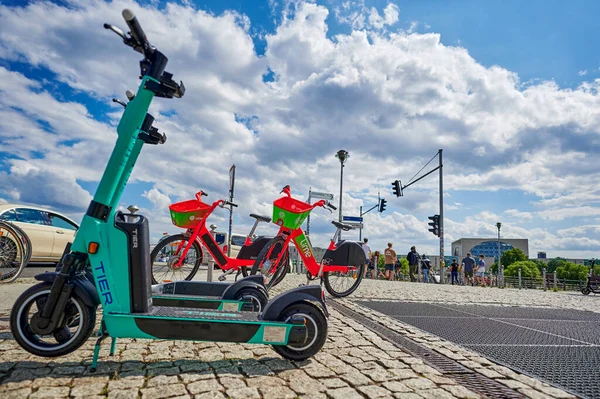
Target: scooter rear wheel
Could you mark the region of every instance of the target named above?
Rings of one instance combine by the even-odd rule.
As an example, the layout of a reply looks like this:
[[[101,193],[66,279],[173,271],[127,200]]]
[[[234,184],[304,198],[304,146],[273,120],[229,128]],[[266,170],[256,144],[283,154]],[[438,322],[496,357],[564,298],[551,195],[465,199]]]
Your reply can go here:
[[[50,293],[52,284],[48,283],[40,283],[26,290],[16,301],[11,311],[10,322],[11,331],[16,341],[22,348],[35,355],[46,357],[56,357],[71,353],[80,347],[91,335],[95,326],[96,314],[96,308],[87,305],[76,295],[72,296],[66,306],[62,321],[52,334],[41,336],[34,333],[30,327],[32,317],[41,310]]]
[[[591,293],[591,289],[590,291],[589,287],[585,286],[587,287],[585,287],[582,289],[582,293],[585,295],[589,295]]]
[[[303,343],[296,343],[289,345],[273,345],[273,350],[288,360],[304,360],[313,356],[320,351],[326,341],[327,335],[327,319],[321,310],[312,304],[305,302],[301,302],[292,304],[283,310],[279,317],[279,321],[289,322],[292,316],[299,316],[304,318],[306,322],[306,335]]]

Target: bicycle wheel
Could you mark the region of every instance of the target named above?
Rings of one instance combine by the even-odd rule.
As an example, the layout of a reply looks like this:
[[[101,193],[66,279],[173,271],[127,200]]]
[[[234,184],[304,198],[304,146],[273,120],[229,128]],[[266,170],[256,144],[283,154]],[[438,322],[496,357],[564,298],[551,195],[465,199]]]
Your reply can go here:
[[[348,270],[345,272],[327,272],[323,273],[324,284],[326,289],[332,296],[339,297],[344,297],[349,295],[357,289],[361,282],[364,274],[364,269],[365,265],[361,264],[354,267],[348,265]]]
[[[283,255],[282,259],[277,265],[277,259],[280,253],[284,248],[285,240],[280,236],[276,236],[265,245],[259,254],[251,270],[251,275],[262,274],[265,280],[265,288],[268,290],[280,281],[281,267],[284,263],[283,259],[286,259],[286,254]]]
[[[32,250],[32,245],[30,240],[25,231],[20,228],[20,227],[13,223],[8,222],[11,228],[12,228],[16,231],[19,236],[19,237],[23,243],[25,255],[24,268],[28,264],[31,258]]]
[[[196,241],[193,243],[180,266],[176,266],[189,240],[184,234],[178,234],[166,238],[158,243],[151,253],[152,277],[152,283],[157,284],[167,281],[188,281],[193,279],[202,263],[203,257],[203,253],[200,244]]]
[[[7,283],[15,281],[21,273],[25,265],[27,255],[24,248],[22,239],[17,232],[11,225],[2,222],[0,225],[0,282]]]

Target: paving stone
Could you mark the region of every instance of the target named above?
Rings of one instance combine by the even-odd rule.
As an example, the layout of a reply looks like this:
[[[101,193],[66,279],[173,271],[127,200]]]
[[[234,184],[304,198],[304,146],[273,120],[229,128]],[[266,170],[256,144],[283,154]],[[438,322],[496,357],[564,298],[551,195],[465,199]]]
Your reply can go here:
[[[310,376],[316,378],[330,377],[335,376],[335,373],[330,369],[324,366],[320,365],[315,365],[315,366],[303,368],[304,371]]]
[[[204,371],[209,369],[209,364],[198,361],[192,361],[184,360],[182,361],[175,362],[176,365],[179,366],[182,372],[199,372]]]
[[[139,393],[138,389],[129,389],[127,390],[113,390],[109,391],[108,395],[108,399],[128,399],[137,398]]]
[[[493,370],[485,368],[479,368],[474,371],[480,372],[478,373],[485,375],[486,377],[494,379],[498,378],[502,378],[505,377],[501,374]]]
[[[371,385],[369,386],[362,386],[357,388],[357,390],[361,392],[369,398],[369,399],[382,398],[390,395],[391,393],[390,391],[382,387],[378,386]]]
[[[147,382],[147,387],[162,386],[168,386],[174,384],[178,384],[179,380],[177,376],[158,375],[158,376],[150,378]]]
[[[30,395],[29,398],[34,399],[38,399],[61,398],[69,396],[70,389],[69,387],[41,387],[35,392]]]
[[[522,393],[527,397],[531,399],[553,399],[553,397],[531,388],[522,388],[517,390]]]
[[[179,367],[175,366],[171,366],[173,367],[160,367],[148,370],[148,374],[154,376],[158,376],[162,375],[167,376],[175,376],[179,374],[180,374],[180,372]]]
[[[295,367],[289,360],[283,359],[271,359],[266,361],[265,360],[265,365],[270,369],[275,372],[277,372],[287,370],[295,369]]]
[[[514,380],[510,379],[496,379],[495,381],[499,382],[503,384],[512,389],[527,388],[529,388],[529,386],[519,381]]]
[[[358,392],[354,389],[350,387],[346,387],[348,388],[341,388],[327,391],[328,396],[329,396],[333,399],[363,399],[363,396]]]
[[[445,390],[440,388],[435,388],[437,389],[425,390],[421,390],[417,391],[417,394],[427,399],[454,399],[454,396],[452,394]]]
[[[335,388],[347,387],[348,385],[347,383],[342,380],[338,378],[331,378],[327,379],[321,379],[320,382],[325,385],[325,387],[330,389]]]
[[[307,394],[326,391],[326,387],[318,380],[309,378],[308,376],[300,378],[289,380],[289,385],[292,390],[299,394]]]
[[[61,378],[47,377],[39,378],[34,380],[32,384],[32,388],[49,387],[53,387],[68,386],[73,379],[71,378]]]
[[[424,374],[428,376],[431,375],[441,375],[441,373],[437,370],[427,365],[423,364],[411,364],[411,368],[416,372],[420,374]]]
[[[453,379],[445,377],[438,375],[427,375],[428,380],[429,379],[438,385],[446,384],[449,385],[456,385],[456,383]]]
[[[268,387],[260,387],[259,390],[262,394],[264,399],[281,399],[279,398],[285,399],[289,398],[290,399],[297,397],[296,393],[291,390],[287,387],[283,386],[270,386]]]
[[[226,391],[227,398],[235,399],[259,399],[261,397],[257,388],[246,387],[246,388],[231,389]]]
[[[197,373],[183,373],[179,375],[182,381],[186,384],[200,380],[211,379],[215,378],[215,374],[211,371],[208,370]]]
[[[186,387],[182,384],[174,384],[167,387],[154,387],[150,388],[142,389],[140,391],[142,395],[142,399],[156,399],[169,398],[177,396],[182,396],[187,395]]]
[[[226,397],[223,393],[219,392],[209,392],[200,394],[194,396],[194,399],[225,399]]]
[[[356,370],[350,372],[339,376],[339,377],[345,381],[350,385],[355,387],[372,383],[372,380],[367,376]]]
[[[118,390],[125,390],[135,388],[139,388],[143,386],[145,382],[143,377],[128,377],[126,378],[121,378],[118,380],[109,381],[108,386],[109,391]]]
[[[405,392],[412,392],[412,389],[402,382],[395,381],[391,381],[389,382],[383,383],[383,386],[390,391],[394,393]]]
[[[262,377],[256,377],[247,379],[246,382],[249,387],[273,387],[285,385],[285,381],[277,377],[260,376]]]
[[[105,383],[90,383],[92,384],[82,385],[76,386],[71,389],[70,396],[82,396],[87,397],[103,393],[107,384]]]
[[[451,393],[455,397],[459,398],[478,399],[481,397],[477,394],[460,385],[441,385],[441,387]]]
[[[227,377],[222,377],[224,378],[219,378],[219,380],[220,384],[224,386],[225,389],[230,389],[243,388],[247,386],[245,381],[243,379],[239,378]]]
[[[388,371],[399,379],[406,379],[417,378],[418,376],[415,372],[410,369],[389,369]]]
[[[21,389],[12,390],[2,393],[2,398],[5,399],[21,399],[26,398],[31,394],[32,390],[31,388],[19,388]]]
[[[225,391],[224,387],[215,379],[207,379],[192,383],[187,385],[187,388],[190,393],[195,394],[212,391]]]
[[[395,396],[393,397],[400,399],[422,399],[422,396],[419,395],[415,393],[398,393],[393,395]]]
[[[101,383],[105,384],[109,382],[109,377],[107,376],[90,376],[92,377],[88,377],[74,378],[71,383],[72,386],[76,386],[92,384]]]
[[[415,390],[420,390],[436,388],[436,384],[427,378],[419,377],[420,378],[415,378],[404,380],[403,383],[407,385],[409,387]]]
[[[255,363],[242,363],[241,368],[244,374],[245,374],[249,377],[256,376],[262,376],[271,375],[275,374],[265,365],[257,362]]]

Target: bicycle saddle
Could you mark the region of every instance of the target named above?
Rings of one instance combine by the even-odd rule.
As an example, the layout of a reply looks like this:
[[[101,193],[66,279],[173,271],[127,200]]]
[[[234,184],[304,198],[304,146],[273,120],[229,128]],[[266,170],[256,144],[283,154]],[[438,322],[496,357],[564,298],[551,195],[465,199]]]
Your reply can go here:
[[[268,223],[271,221],[271,218],[254,214],[250,214],[249,216],[261,221]]]
[[[332,224],[338,228],[344,230],[344,231],[348,231],[355,228],[355,226],[342,223],[336,221],[332,221]]]

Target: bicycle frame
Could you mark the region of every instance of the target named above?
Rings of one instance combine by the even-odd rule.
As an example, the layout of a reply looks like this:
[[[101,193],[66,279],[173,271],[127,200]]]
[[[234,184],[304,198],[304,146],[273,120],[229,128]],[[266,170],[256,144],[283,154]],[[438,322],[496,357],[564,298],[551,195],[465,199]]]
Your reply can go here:
[[[195,241],[203,244],[217,264],[223,271],[232,270],[238,270],[244,266],[252,266],[255,260],[247,259],[240,259],[228,257],[221,249],[215,240],[213,236],[206,227],[206,221],[213,211],[225,201],[219,200],[213,203],[206,214],[198,224],[197,227],[191,228],[187,230],[191,235],[178,261],[172,266],[175,268],[181,267],[184,259]],[[257,222],[246,239],[244,246],[250,245],[252,242],[251,238],[256,226]],[[175,254],[179,253],[183,246],[183,240],[178,246]]]

